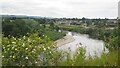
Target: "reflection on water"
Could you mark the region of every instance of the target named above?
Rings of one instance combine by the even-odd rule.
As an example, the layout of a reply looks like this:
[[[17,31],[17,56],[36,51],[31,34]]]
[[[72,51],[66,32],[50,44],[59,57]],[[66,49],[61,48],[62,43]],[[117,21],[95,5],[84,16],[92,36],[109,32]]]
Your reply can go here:
[[[102,53],[104,49],[104,42],[102,40],[98,40],[90,38],[89,39],[89,35],[85,34],[81,34],[72,32],[67,32],[67,35],[72,35],[74,37],[75,41],[72,42],[61,46],[57,48],[60,50],[67,51],[68,53],[70,48],[70,54],[73,55],[76,50],[80,47],[85,47],[86,51],[86,56],[90,56],[88,55],[94,56],[96,54],[98,56],[100,56]]]

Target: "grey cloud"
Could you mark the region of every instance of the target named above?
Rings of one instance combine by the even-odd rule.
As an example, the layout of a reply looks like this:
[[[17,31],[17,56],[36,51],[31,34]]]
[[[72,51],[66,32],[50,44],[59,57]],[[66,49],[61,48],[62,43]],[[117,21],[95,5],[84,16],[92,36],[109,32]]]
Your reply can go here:
[[[2,3],[2,8],[3,14],[19,14],[34,15],[44,16],[53,17],[84,17],[82,16],[87,17],[117,17],[117,1],[119,0],[109,0],[103,1],[99,0],[95,1],[97,0],[10,0],[13,2],[11,2],[7,0],[3,0]]]

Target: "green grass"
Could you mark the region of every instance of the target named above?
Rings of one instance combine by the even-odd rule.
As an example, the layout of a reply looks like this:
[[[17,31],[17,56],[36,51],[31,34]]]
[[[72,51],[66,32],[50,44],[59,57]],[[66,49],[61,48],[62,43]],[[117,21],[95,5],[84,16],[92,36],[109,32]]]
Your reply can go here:
[[[54,41],[64,37],[65,35],[65,33],[61,32],[53,31],[49,30],[45,30],[45,33],[44,34],[48,36],[50,39]]]
[[[118,66],[118,51],[113,51],[111,52],[107,53],[109,54],[104,54],[104,53],[100,56],[102,57],[96,57],[87,59],[85,62],[85,66]]]

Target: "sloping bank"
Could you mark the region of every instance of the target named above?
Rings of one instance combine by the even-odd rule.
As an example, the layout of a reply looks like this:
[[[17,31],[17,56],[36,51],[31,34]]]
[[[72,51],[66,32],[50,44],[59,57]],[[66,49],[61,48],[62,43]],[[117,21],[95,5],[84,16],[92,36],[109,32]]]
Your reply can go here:
[[[63,38],[56,41],[54,42],[58,45],[56,46],[60,46],[74,41],[75,40],[73,36],[69,35],[64,36]]]

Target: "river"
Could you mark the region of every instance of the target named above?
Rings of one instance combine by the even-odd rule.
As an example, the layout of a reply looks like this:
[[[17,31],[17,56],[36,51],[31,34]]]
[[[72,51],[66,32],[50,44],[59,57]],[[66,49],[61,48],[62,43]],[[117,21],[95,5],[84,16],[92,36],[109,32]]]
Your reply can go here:
[[[98,55],[96,56],[100,57],[102,53],[103,52],[107,53],[108,51],[104,46],[104,42],[102,40],[92,39],[94,38],[89,38],[89,35],[85,34],[81,34],[73,32],[66,31],[66,34],[71,35],[75,40],[72,42],[62,45],[59,47],[57,48],[60,50],[68,52],[71,54],[72,57],[73,55],[78,48],[80,47],[84,47],[86,50],[86,54],[84,55],[89,56],[89,55],[93,56]]]

